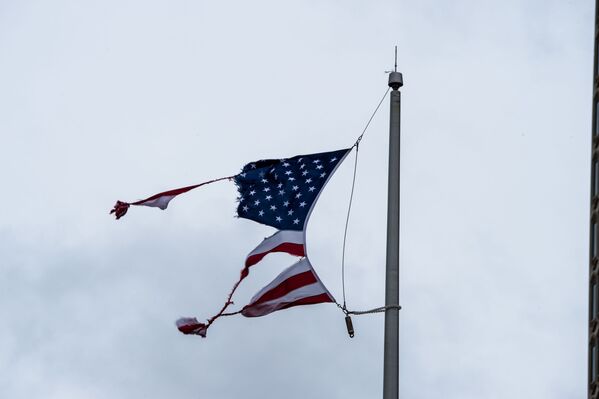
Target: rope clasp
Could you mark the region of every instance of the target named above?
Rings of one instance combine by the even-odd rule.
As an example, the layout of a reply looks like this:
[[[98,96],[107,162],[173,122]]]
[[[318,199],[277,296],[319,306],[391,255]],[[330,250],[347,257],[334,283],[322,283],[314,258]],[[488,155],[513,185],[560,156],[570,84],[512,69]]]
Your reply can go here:
[[[352,338],[354,337],[354,330],[352,320],[350,316],[346,314],[345,321],[349,337]]]

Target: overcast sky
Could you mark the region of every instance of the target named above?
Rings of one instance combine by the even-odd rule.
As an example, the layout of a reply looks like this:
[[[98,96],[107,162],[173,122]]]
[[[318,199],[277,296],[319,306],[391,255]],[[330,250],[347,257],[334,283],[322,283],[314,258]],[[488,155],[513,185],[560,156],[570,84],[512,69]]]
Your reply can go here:
[[[221,319],[210,328],[207,339],[179,334],[173,323],[180,316],[210,317],[222,304],[248,252],[274,229],[234,217],[236,191],[228,181],[191,192],[172,201],[167,211],[139,207],[117,222],[107,214],[117,199],[132,201],[161,191],[237,173],[246,162],[345,148],[354,142],[386,89],[387,71],[393,67],[393,45],[399,46],[399,70],[403,73],[402,110],[400,385],[403,398],[490,399],[574,399],[586,396],[588,223],[594,4],[592,0],[315,1],[0,1],[0,318],[0,397],[13,399],[162,398],[376,398],[382,395],[383,315],[354,317],[355,339],[348,339],[341,311],[329,304],[301,307],[250,320],[240,316]],[[386,101],[362,141],[347,255],[347,297],[350,308],[363,309],[384,305],[388,108]],[[343,163],[321,196],[308,226],[311,262],[333,295],[341,299],[340,261],[344,219],[351,185],[352,159]],[[279,253],[258,264],[235,295],[238,307],[296,259]]]

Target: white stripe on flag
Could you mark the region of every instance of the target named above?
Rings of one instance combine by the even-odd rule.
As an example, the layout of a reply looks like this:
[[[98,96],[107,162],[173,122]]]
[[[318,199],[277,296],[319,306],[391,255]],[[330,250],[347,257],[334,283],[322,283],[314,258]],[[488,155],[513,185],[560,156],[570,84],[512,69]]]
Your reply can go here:
[[[304,231],[282,230],[266,238],[253,250],[247,256],[245,264],[247,268],[257,263],[268,254],[272,252],[284,252],[298,256],[305,256]]]
[[[139,205],[147,206],[152,207],[157,207],[163,210],[165,210],[167,207],[169,203],[176,195],[171,195],[169,196],[161,196],[157,198],[139,203]]]

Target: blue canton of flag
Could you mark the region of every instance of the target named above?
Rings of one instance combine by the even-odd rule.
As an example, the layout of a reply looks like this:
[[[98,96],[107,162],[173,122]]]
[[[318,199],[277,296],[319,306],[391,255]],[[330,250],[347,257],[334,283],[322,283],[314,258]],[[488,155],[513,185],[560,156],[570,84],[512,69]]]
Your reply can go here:
[[[238,216],[271,226],[281,230],[303,230],[313,206],[325,184],[336,168],[351,149],[344,149],[329,152],[305,155],[301,155],[286,159],[274,160],[262,160],[244,165],[241,173],[235,176],[235,181],[239,194]]]

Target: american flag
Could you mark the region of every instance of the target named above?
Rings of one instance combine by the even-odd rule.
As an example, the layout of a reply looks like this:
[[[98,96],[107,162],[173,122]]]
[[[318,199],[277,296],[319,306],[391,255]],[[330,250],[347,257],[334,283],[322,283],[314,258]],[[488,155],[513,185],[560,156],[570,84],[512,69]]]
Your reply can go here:
[[[131,205],[157,207],[164,210],[172,199],[181,194],[201,186],[225,179],[234,180],[238,190],[237,216],[277,228],[276,232],[262,241],[247,257],[239,278],[233,288],[220,312],[208,319],[206,323],[201,323],[195,318],[186,317],[178,319],[176,324],[181,333],[198,335],[205,337],[208,328],[218,317],[242,313],[246,317],[262,316],[275,311],[301,305],[334,302],[333,297],[319,279],[308,258],[306,250],[305,230],[311,213],[322,190],[339,165],[352,149],[350,148],[336,151],[296,156],[291,158],[263,160],[246,164],[239,174],[156,194],[146,199],[130,203],[118,201],[112,211],[118,219],[125,215]],[[248,276],[250,268],[271,252],[283,252],[303,258],[285,270],[251,299],[250,303],[238,311],[231,313],[225,312],[232,303],[233,295],[242,280]]]

